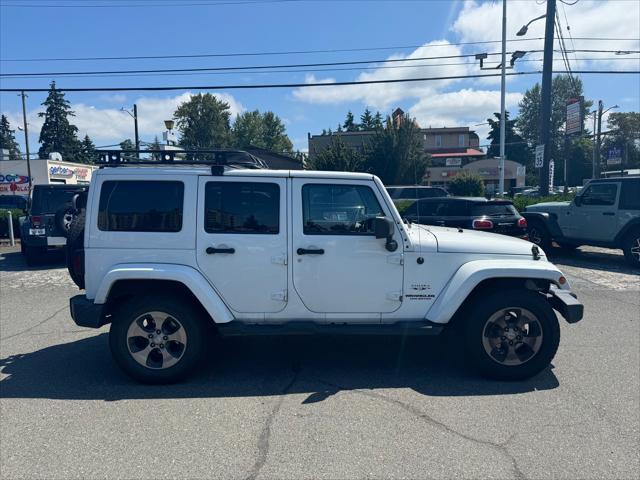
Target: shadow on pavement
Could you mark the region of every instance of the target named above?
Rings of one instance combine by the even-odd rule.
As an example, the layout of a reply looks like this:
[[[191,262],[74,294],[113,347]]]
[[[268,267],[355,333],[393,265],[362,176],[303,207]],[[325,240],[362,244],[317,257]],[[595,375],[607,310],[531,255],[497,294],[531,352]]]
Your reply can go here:
[[[63,250],[47,253],[46,257],[39,261],[37,265],[33,266],[28,266],[25,257],[19,251],[4,250],[3,248],[0,252],[0,271],[31,271],[46,270],[56,268],[62,268],[66,266],[65,257],[65,251]]]
[[[7,377],[0,382],[0,398],[17,398],[85,399],[111,401],[127,399],[238,397],[279,395],[285,393],[309,394],[302,403],[316,403],[342,390],[396,388],[409,388],[428,396],[459,396],[515,394],[556,388],[559,382],[550,368],[530,380],[521,382],[500,382],[485,380],[466,370],[462,363],[459,346],[442,338],[363,337],[339,336],[236,337],[212,341],[211,353],[198,372],[184,383],[166,386],[141,385],[131,380],[116,367],[110,356],[107,333],[21,355],[15,355],[0,359],[0,371]]]
[[[636,275],[640,275],[640,270],[629,265],[620,251],[616,250],[586,250],[582,249],[570,250],[564,250],[557,248],[552,248],[546,252],[550,261],[555,264],[581,268]]]

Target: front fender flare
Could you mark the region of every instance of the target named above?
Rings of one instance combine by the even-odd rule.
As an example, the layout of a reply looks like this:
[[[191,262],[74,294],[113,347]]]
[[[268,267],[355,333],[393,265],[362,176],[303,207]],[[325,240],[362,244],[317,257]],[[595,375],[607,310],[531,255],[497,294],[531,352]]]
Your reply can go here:
[[[216,323],[228,323],[234,319],[233,315],[212,286],[200,272],[190,266],[167,264],[120,264],[114,266],[104,277],[98,289],[94,300],[95,304],[105,304],[112,286],[119,280],[164,280],[180,282],[188,288],[198,300]]]
[[[425,318],[431,322],[443,324],[448,322],[471,293],[481,282],[489,279],[510,278],[533,279],[544,279],[564,290],[569,290],[568,281],[561,286],[558,281],[563,274],[556,266],[547,261],[521,260],[517,259],[503,260],[476,260],[463,264],[456,272],[444,288],[428,311]]]

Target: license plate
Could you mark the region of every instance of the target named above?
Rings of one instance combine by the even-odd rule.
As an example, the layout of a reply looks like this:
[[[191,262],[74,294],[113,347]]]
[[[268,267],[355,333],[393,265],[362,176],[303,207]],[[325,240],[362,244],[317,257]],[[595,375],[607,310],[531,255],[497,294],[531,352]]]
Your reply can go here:
[[[45,235],[45,229],[43,228],[36,228],[34,229],[29,229],[29,234],[32,235],[36,236],[39,235]]]

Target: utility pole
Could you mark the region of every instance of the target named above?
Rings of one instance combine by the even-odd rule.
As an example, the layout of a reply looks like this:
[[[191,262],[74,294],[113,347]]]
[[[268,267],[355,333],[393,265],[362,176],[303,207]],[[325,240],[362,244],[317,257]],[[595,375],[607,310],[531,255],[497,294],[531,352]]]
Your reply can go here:
[[[598,103],[598,108],[597,115],[598,113],[597,130],[596,153],[596,178],[600,178],[600,172],[601,150],[601,127],[603,112],[603,103],[601,99]]]
[[[504,180],[505,182],[505,146],[506,124],[505,104],[506,80],[506,39],[507,17],[507,0],[503,0],[502,34],[502,53],[501,76],[501,106],[500,129],[500,151],[499,174],[499,196],[503,196],[505,189]]]
[[[134,103],[133,108],[134,125],[135,131],[135,144],[137,153],[139,156],[140,146],[139,135],[138,126],[138,122],[137,105],[135,104]]]
[[[27,165],[28,178],[29,192],[31,192],[32,184],[32,177],[30,165],[30,153],[29,146],[28,131],[26,109],[26,95],[23,90],[21,93],[23,116],[23,121],[25,142],[25,146]]]
[[[595,179],[596,177],[597,149],[596,144],[597,118],[597,110],[593,110],[593,140],[592,145],[593,145],[592,168],[592,179]]]
[[[547,196],[549,192],[549,164],[551,149],[550,140],[552,97],[553,44],[554,44],[554,25],[556,9],[556,0],[547,0],[546,16],[545,21],[545,31],[544,54],[541,97],[540,138],[540,145],[544,145],[544,152],[543,163],[540,173],[540,195]]]

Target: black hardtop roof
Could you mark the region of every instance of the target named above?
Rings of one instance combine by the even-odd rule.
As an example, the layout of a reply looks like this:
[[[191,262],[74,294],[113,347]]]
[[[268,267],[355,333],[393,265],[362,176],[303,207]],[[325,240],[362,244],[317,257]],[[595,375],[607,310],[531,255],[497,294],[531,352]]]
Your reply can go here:
[[[416,200],[423,203],[438,202],[442,202],[444,201],[454,203],[458,202],[461,203],[488,204],[513,204],[512,200],[504,199],[494,199],[488,200],[483,197],[434,197],[430,198],[427,198]]]
[[[36,189],[40,190],[41,189],[85,189],[89,187],[89,184],[37,184],[33,186],[34,190]]]

